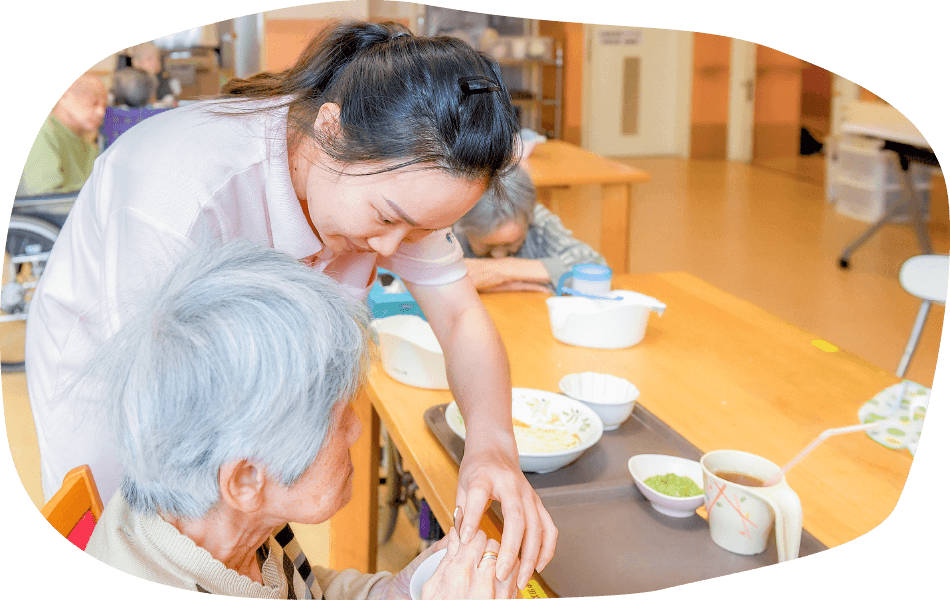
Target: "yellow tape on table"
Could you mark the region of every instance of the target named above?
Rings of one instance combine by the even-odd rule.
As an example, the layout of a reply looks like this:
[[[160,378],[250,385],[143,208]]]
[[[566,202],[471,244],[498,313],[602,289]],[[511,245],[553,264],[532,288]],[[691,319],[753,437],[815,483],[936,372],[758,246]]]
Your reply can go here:
[[[548,598],[540,584],[536,580],[532,579],[524,590],[521,590],[522,597],[527,599]]]

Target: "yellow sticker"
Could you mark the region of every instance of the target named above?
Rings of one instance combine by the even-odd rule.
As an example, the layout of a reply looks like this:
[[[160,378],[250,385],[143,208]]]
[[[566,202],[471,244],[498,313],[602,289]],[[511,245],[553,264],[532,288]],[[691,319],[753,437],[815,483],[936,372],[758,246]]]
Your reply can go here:
[[[816,347],[823,351],[831,353],[838,351],[838,348],[832,344],[826,341],[822,340],[814,340],[810,343]]]
[[[525,589],[521,591],[522,597],[527,599],[542,598],[548,598],[540,584],[532,578]]]

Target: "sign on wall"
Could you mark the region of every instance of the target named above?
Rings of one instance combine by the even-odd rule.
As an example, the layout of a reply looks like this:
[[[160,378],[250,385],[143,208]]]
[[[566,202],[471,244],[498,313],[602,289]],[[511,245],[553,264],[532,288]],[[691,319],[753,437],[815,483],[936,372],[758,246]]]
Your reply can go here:
[[[602,45],[636,45],[640,43],[644,32],[640,29],[626,28],[619,29],[606,29],[598,31],[598,43]]]

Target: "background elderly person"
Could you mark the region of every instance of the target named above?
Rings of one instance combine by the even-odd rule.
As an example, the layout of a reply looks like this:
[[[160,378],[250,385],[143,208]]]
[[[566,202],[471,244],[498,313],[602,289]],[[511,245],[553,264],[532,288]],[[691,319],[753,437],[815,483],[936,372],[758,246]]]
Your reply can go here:
[[[154,78],[157,86],[155,103],[163,107],[172,107],[176,105],[178,97],[181,93],[181,83],[176,79],[170,78],[163,68],[160,49],[152,42],[145,42],[129,49],[130,62],[132,67],[140,69]]]
[[[127,108],[144,108],[156,101],[157,81],[150,75],[141,69],[133,67],[129,67],[115,71],[112,88],[113,101],[116,106]]]
[[[588,245],[572,237],[572,232],[563,227],[559,218],[542,205],[536,203],[536,191],[526,171],[519,166],[503,177],[502,182],[508,201],[491,191],[484,194],[470,211],[456,222],[454,231],[464,253],[469,274],[479,291],[554,291],[561,276],[570,271],[575,264],[589,263],[606,264],[605,259]]]
[[[80,189],[93,170],[93,165],[98,153],[95,137],[102,123],[108,99],[106,87],[99,78],[85,73],[71,85],[56,104],[42,126],[27,157],[17,193],[19,195],[34,195],[72,191]]]
[[[485,551],[498,552],[499,544],[480,534],[469,544],[461,545],[455,531],[397,575],[332,571],[307,563],[287,522],[318,523],[328,519],[350,500],[352,470],[349,449],[361,434],[361,426],[348,403],[364,379],[374,347],[366,309],[329,278],[274,250],[241,240],[216,247],[204,243],[186,257],[139,314],[121,327],[111,341],[86,364],[81,381],[111,400],[109,413],[125,473],[120,489],[107,506],[87,546],[88,553],[130,574],[184,589],[247,597],[352,599],[409,597],[408,583],[415,568],[432,551],[449,547],[440,572],[427,588],[426,598],[514,596],[514,572],[504,583],[496,583],[493,559],[481,560]]]

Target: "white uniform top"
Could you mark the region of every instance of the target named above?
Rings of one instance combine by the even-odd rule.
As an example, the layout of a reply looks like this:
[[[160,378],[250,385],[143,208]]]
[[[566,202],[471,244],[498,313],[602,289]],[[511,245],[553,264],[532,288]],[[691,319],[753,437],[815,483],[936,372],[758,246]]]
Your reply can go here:
[[[64,392],[84,360],[136,309],[143,292],[157,288],[182,255],[208,232],[226,241],[242,237],[272,247],[329,274],[356,297],[365,298],[374,279],[377,264],[413,283],[435,285],[458,280],[466,274],[461,248],[447,229],[435,232],[415,244],[402,244],[394,255],[385,259],[372,252],[334,256],[311,230],[291,184],[286,143],[286,107],[264,115],[234,116],[211,114],[208,103],[198,103],[156,115],[128,130],[98,159],[57,240],[32,301],[27,329],[25,354],[28,389],[40,450],[42,483],[46,500],[58,490],[66,473],[77,465],[90,464],[102,498],[111,497],[121,483],[121,472],[113,450],[115,443],[96,398],[64,397]]]

